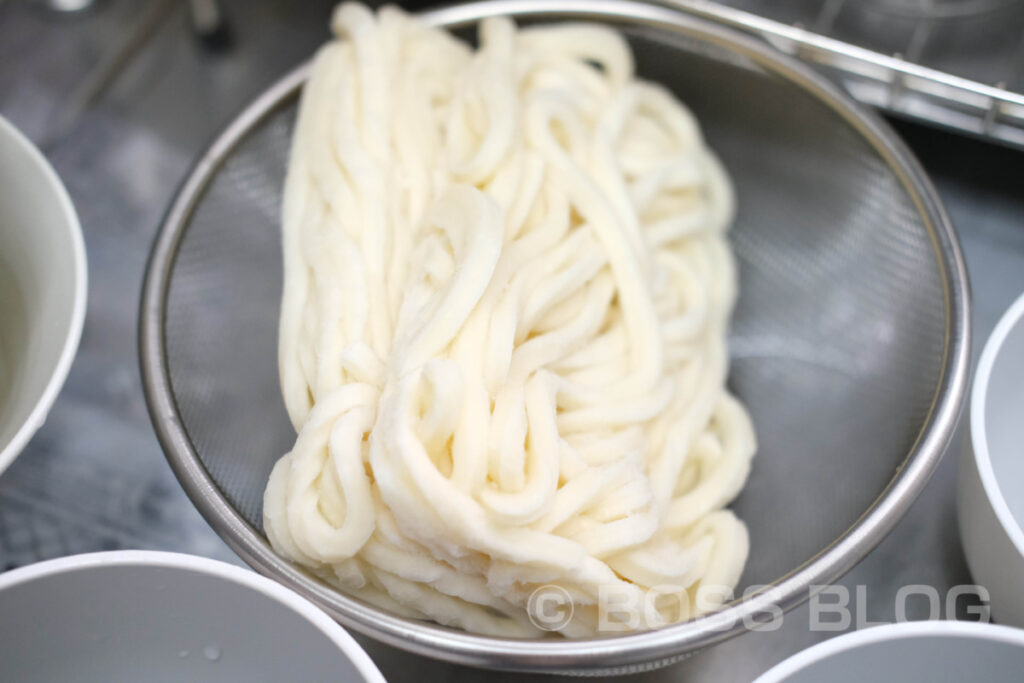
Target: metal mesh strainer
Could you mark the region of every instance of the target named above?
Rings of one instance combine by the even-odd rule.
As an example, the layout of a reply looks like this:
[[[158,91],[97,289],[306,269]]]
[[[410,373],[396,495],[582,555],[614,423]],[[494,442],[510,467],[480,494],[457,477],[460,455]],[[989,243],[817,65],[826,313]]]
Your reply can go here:
[[[522,22],[574,18],[613,23],[630,37],[641,76],[667,84],[693,109],[736,183],[740,211],[731,237],[740,263],[741,294],[732,329],[732,386],[751,409],[761,443],[749,483],[733,507],[749,526],[753,547],[741,585],[774,584],[771,589],[708,617],[657,632],[592,641],[517,641],[479,637],[390,615],[338,593],[274,555],[260,531],[262,491],[273,463],[295,440],[280,397],[275,354],[281,278],[279,223],[281,191],[303,69],[285,78],[247,109],[210,148],[180,191],[158,236],[146,279],[141,326],[141,353],[146,392],[158,434],[177,475],[205,517],[250,564],[314,600],[346,625],[403,648],[457,662],[521,670],[607,671],[665,662],[742,629],[737,619],[775,603],[788,608],[807,598],[809,585],[833,580],[866,553],[902,515],[937,463],[954,425],[967,374],[969,318],[966,276],[958,243],[927,179],[889,130],[806,69],[747,39],[665,9],[626,2],[484,2],[428,13],[429,21],[461,30],[488,14],[512,14]]]

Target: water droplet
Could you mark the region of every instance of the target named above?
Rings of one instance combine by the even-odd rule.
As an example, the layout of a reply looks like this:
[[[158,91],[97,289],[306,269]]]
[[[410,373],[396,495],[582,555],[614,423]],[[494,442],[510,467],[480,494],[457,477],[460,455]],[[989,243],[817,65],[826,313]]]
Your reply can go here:
[[[219,661],[222,655],[222,652],[220,648],[213,645],[209,645],[204,648],[203,653],[206,659],[212,662],[216,662]]]
[[[183,649],[178,652],[178,657],[183,659],[188,657],[189,655],[189,651]]]

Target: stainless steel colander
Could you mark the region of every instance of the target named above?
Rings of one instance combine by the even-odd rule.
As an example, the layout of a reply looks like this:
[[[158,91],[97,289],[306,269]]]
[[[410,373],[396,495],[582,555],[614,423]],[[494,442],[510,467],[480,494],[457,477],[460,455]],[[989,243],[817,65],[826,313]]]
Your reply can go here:
[[[731,332],[731,387],[750,406],[761,444],[749,483],[732,507],[749,526],[752,552],[740,586],[771,585],[713,615],[654,632],[587,640],[513,640],[478,636],[388,614],[333,589],[273,553],[261,530],[261,497],[272,465],[295,441],[278,386],[276,352],[281,277],[279,212],[289,144],[305,67],[282,79],[250,106],[209,148],[179,191],[158,234],[144,283],[140,339],[145,390],[158,436],[179,479],[205,518],[249,564],[311,599],[347,626],[398,647],[444,660],[495,668],[586,673],[636,670],[666,664],[744,629],[743,620],[775,604],[787,609],[808,598],[810,586],[834,580],[867,553],[905,512],[937,464],[953,430],[964,390],[969,358],[968,295],[964,263],[953,231],[927,178],[891,130],[806,68],[749,39],[668,9],[625,1],[516,0],[481,2],[425,13],[425,20],[470,35],[476,20],[504,13],[524,22],[585,19],[615,25],[632,43],[640,75],[667,85],[692,108],[735,181],[740,209],[731,237],[740,265],[741,293]]]

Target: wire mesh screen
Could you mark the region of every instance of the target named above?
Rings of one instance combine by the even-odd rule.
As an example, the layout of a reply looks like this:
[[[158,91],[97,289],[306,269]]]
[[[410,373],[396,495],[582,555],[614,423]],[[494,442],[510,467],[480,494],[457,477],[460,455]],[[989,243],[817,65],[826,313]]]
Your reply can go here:
[[[182,242],[173,272],[167,305],[166,328],[169,370],[174,394],[191,440],[211,475],[248,522],[260,527],[263,489],[275,460],[290,449],[296,435],[284,410],[277,375],[277,336],[282,284],[281,244],[279,220],[283,183],[295,113],[294,103],[278,110],[247,138],[221,168],[198,206]]]
[[[802,89],[706,45],[699,49],[649,29],[630,31],[640,75],[669,86],[694,110],[735,182],[740,210],[731,237],[740,266],[741,290],[730,339],[733,360],[729,383],[751,409],[761,443],[749,482],[733,507],[750,528],[752,548],[743,584],[769,583],[818,554],[853,524],[888,485],[919,435],[939,382],[948,325],[941,274],[932,240],[914,204],[884,160],[840,116]],[[295,440],[280,397],[277,370],[277,330],[281,284],[279,209],[296,102],[292,98],[255,126],[219,169],[199,200],[174,263],[166,311],[166,340],[171,383],[187,433],[214,480],[246,519],[260,528],[262,491],[273,464]]]

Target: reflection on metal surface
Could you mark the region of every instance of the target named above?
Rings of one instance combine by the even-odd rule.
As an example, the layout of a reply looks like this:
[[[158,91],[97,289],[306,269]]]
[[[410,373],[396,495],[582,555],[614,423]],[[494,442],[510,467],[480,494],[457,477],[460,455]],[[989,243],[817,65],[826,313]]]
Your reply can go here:
[[[51,10],[59,12],[78,12],[89,8],[94,5],[95,0],[46,0],[46,4]]]
[[[950,18],[962,18],[984,13],[1007,6],[1017,0],[868,0],[862,3],[864,9],[923,19]]]
[[[928,122],[1024,148],[1024,3],[995,0],[938,0],[926,1],[896,0],[766,3],[753,0],[725,0],[724,4],[702,0],[664,0],[667,5],[758,35],[780,50],[814,65],[862,102],[897,115]]]
[[[121,40],[116,49],[108,53],[105,58],[93,68],[85,79],[78,83],[68,98],[48,138],[42,145],[44,149],[48,148],[74,125],[82,114],[108,90],[167,18],[177,0],[151,0],[142,17],[131,29],[126,37]]]

